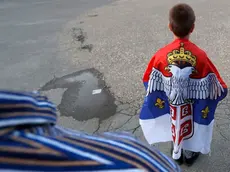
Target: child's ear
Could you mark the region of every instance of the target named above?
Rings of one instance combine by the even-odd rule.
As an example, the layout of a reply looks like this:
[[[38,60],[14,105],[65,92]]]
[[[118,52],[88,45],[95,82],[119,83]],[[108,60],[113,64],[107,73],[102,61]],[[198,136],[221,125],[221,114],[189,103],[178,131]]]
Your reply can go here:
[[[168,25],[169,30],[172,31],[172,26],[170,22]]]
[[[195,25],[194,23],[190,31],[191,34],[194,30],[195,26]]]

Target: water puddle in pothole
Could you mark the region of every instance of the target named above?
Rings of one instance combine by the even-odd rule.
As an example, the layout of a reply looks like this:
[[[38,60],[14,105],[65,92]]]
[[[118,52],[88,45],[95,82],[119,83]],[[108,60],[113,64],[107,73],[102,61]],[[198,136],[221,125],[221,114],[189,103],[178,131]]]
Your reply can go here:
[[[59,88],[64,88],[67,90],[63,94],[61,102],[58,108],[62,116],[71,116],[77,120],[81,121],[91,119],[96,117],[102,120],[106,119],[115,114],[116,110],[115,99],[108,89],[101,73],[95,69],[91,69],[83,70],[59,78],[55,78],[44,85],[39,91],[46,91]]]

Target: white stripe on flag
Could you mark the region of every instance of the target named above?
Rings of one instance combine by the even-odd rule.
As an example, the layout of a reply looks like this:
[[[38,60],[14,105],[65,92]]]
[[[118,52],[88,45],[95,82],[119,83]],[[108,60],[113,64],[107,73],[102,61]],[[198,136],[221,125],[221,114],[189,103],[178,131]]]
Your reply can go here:
[[[149,144],[172,141],[171,122],[169,113],[154,119],[143,120],[139,120],[141,126],[145,137]],[[208,125],[204,125],[194,122],[194,131],[193,135],[190,139],[186,140],[183,141],[182,149],[187,150],[196,152],[200,152],[203,154],[208,154],[210,151],[213,130],[214,120]]]
[[[172,141],[171,123],[170,116],[168,113],[157,118],[145,120],[139,120],[142,130],[146,139],[149,144],[155,144],[153,143],[163,142]]]

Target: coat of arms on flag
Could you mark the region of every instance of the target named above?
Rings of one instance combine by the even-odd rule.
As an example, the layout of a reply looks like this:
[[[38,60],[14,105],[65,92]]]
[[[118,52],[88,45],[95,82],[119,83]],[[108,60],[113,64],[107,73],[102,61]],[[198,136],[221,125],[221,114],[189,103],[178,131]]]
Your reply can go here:
[[[140,116],[140,123],[145,136],[148,142],[151,144],[159,142],[173,141],[174,145],[173,158],[178,159],[181,154],[181,149],[204,153],[205,154],[209,152],[211,143],[214,118],[214,113],[218,102],[226,96],[227,92],[227,86],[220,77],[218,72],[212,63],[201,50],[189,41],[176,41],[157,52],[150,62],[146,71],[143,79],[147,92]]]

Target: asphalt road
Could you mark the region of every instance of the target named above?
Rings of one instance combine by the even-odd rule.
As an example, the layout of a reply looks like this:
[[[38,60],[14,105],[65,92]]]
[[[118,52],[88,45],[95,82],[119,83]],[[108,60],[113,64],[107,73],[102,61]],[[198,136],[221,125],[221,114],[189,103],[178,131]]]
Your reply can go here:
[[[105,0],[83,0],[79,1],[73,0],[27,1],[23,0],[5,1],[0,0],[0,47],[1,57],[0,70],[0,88],[25,89],[39,89],[49,96],[58,106],[60,113],[59,124],[72,128],[92,133],[107,131],[128,131],[143,139],[143,135],[138,120],[139,110],[143,99],[144,89],[141,80],[142,75],[149,60],[155,51],[172,40],[172,36],[167,27],[168,9],[178,1],[174,0],[163,0],[159,1],[147,0],[119,0],[110,4]],[[229,58],[230,50],[229,46],[230,26],[229,20],[230,12],[229,8],[230,2],[225,0],[185,0],[182,2],[189,2],[196,11],[197,19],[195,31],[192,35],[192,41],[206,50],[211,60],[215,63],[226,83],[230,84],[229,66],[230,62]],[[230,111],[229,96],[220,105],[216,113],[216,120],[213,137],[212,152],[211,156],[203,155],[195,165],[189,168],[182,166],[184,171],[204,172],[229,171],[230,147]],[[164,152],[169,153],[170,143],[157,145]],[[98,8],[92,9],[101,5],[105,5]]]
[[[121,0],[106,6],[101,7],[90,12],[98,15],[95,17],[88,17],[88,15],[82,15],[75,20],[70,22],[66,25],[60,40],[60,45],[66,45],[62,49],[71,48],[65,54],[66,59],[72,57],[72,63],[81,68],[94,68],[101,72],[110,90],[113,94],[116,100],[117,109],[116,114],[102,121],[96,117],[81,123],[73,118],[61,116],[61,124],[65,125],[69,127],[82,130],[93,133],[104,131],[119,131],[123,130],[133,132],[136,136],[144,138],[138,123],[138,112],[143,100],[144,90],[141,79],[144,71],[149,60],[155,52],[155,51],[171,41],[173,37],[169,31],[167,26],[168,22],[168,11],[170,7],[180,0],[163,0],[159,1],[155,0]],[[219,71],[226,83],[230,84],[229,66],[230,62],[229,58],[230,50],[229,46],[230,28],[229,18],[230,14],[229,6],[230,2],[225,0],[184,0],[192,5],[196,13],[197,18],[195,32],[191,35],[191,40],[204,49]],[[213,137],[211,156],[206,155],[202,155],[197,163],[193,166],[189,168],[182,166],[183,171],[206,172],[229,171],[230,167],[230,151],[229,147],[230,143],[230,106],[229,102],[230,94],[219,106],[217,110]],[[77,38],[76,35],[80,36],[79,28],[88,36],[83,45],[93,45],[92,51],[81,50],[82,45]],[[157,144],[163,152],[169,153],[170,147],[169,143],[161,144]],[[55,89],[61,96],[63,90]],[[72,33],[78,29],[77,34]]]
[[[79,15],[89,10],[109,3],[112,0],[34,0],[0,0],[0,60],[1,58],[0,67],[0,88],[5,89],[19,89],[26,90],[37,89],[55,76],[67,74],[71,71],[77,71],[76,66],[72,64],[66,59],[61,58],[59,55],[60,51],[58,48],[58,37],[66,23],[74,19]]]

